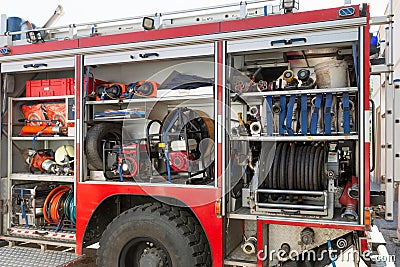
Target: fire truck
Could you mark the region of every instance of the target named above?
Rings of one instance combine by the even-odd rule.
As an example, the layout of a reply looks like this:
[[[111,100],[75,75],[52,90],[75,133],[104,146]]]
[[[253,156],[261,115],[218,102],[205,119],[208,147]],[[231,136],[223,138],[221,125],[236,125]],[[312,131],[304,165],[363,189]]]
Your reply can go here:
[[[9,245],[0,248],[1,266],[69,266],[80,260],[88,246],[98,243],[97,266],[300,266],[334,266],[341,254],[357,266],[362,262],[371,263],[369,233],[371,226],[370,183],[370,59],[371,43],[369,6],[365,4],[302,12],[295,11],[298,1],[249,1],[240,3],[238,10],[225,10],[238,5],[211,7],[200,9],[55,27],[47,25],[41,28],[19,18],[1,16],[0,48],[2,116],[0,205],[1,209],[1,238]],[[379,21],[386,24],[390,18],[383,18]]]

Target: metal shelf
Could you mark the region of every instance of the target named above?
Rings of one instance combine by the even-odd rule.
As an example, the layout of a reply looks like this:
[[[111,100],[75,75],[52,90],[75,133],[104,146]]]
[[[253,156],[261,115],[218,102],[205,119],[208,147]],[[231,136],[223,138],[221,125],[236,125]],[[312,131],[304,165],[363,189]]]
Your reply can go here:
[[[106,117],[98,117],[93,119],[93,121],[144,121],[147,119],[145,118],[131,118],[122,116],[118,117],[110,117],[104,116]]]
[[[357,92],[359,88],[355,87],[346,87],[342,88],[332,88],[312,89],[308,89],[300,90],[302,89],[292,90],[275,91],[257,92],[247,92],[239,95],[243,98],[247,98],[267,96],[292,95],[295,94],[297,95],[306,94],[331,93],[335,93],[352,92]],[[230,96],[235,96],[235,92]]]
[[[40,136],[35,139],[37,141],[74,141],[75,137],[73,136],[44,136],[40,137]],[[11,140],[16,141],[32,141],[34,137],[32,136],[24,136],[22,137],[20,136],[16,137],[11,137]]]
[[[12,98],[12,101],[38,101],[49,100],[53,100],[72,99],[76,97],[73,95],[66,95],[64,96],[51,96],[33,97],[24,97]]]
[[[173,101],[194,100],[201,100],[208,99],[213,100],[214,95],[210,94],[204,94],[202,95],[195,95],[175,96],[171,96],[148,98],[127,99],[115,100],[108,100],[90,101],[86,101],[87,106],[88,105],[101,105],[112,104],[116,104],[123,105],[121,104],[139,103],[145,103],[160,102]]]
[[[288,135],[286,136],[236,136],[230,137],[231,142],[232,141],[270,141],[268,142],[276,141],[330,141],[351,140],[357,140],[359,139],[358,135],[329,135],[331,136],[320,135],[304,136]]]
[[[224,264],[226,265],[235,266],[256,267],[257,265],[257,256],[255,255],[248,255],[244,253],[241,247],[241,243],[224,259]]]
[[[21,173],[13,173],[10,175],[10,179],[13,180],[33,181],[54,182],[71,182],[71,183],[75,181],[75,176],[68,176],[64,175],[64,176],[59,175],[41,174]]]
[[[305,223],[312,225],[328,224],[332,226],[332,228],[336,228],[340,229],[344,227],[350,227],[355,228],[364,227],[356,222],[345,221],[340,215],[336,209],[334,217],[335,218],[329,219],[314,217],[306,217],[302,218],[300,217],[296,217],[273,215],[262,214],[260,213],[254,214],[250,212],[250,208],[241,207],[237,210],[228,213],[227,216],[229,219],[244,220],[265,220],[273,222],[278,222],[285,225],[301,225]]]

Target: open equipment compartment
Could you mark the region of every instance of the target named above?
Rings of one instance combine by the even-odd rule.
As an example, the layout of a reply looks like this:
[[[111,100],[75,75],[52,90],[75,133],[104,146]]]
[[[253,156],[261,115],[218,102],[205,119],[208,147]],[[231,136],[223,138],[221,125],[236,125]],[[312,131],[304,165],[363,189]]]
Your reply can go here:
[[[58,69],[46,68],[47,64],[45,59],[37,68],[31,68],[30,62],[21,62],[17,61],[2,64],[2,71],[6,74],[8,96],[7,107],[7,116],[3,122],[9,127],[4,127],[7,134],[7,182],[10,211],[5,219],[5,231],[4,239],[10,242],[17,242],[21,240],[35,240],[36,243],[44,246],[48,244],[75,248],[76,215],[75,206],[75,176],[74,151],[75,141],[74,95],[74,84],[73,57],[58,60]]]
[[[229,73],[227,79],[231,97],[230,127],[231,153],[231,187],[235,190],[232,195],[243,200],[235,202],[232,212],[240,208],[248,208],[252,214],[328,219],[357,223],[359,210],[357,206],[358,190],[359,159],[358,142],[360,125],[358,113],[358,88],[355,68],[357,61],[354,56],[351,43],[341,43],[333,45],[318,45],[279,49],[260,51],[247,51],[231,53],[228,60],[232,69]],[[352,198],[341,197],[342,192],[350,190]],[[343,205],[348,208],[342,213],[341,209]],[[241,189],[237,186],[242,183]]]
[[[94,93],[86,96],[87,121],[86,158],[89,168],[86,180],[102,180],[114,182],[166,183],[214,185],[214,94],[214,43],[206,44],[154,49],[150,51],[144,50],[121,52],[108,55],[93,55],[85,57],[86,71],[96,78],[108,82],[97,87]],[[100,131],[105,132],[101,141],[95,133]],[[113,91],[111,86],[120,86],[121,90]],[[93,150],[99,147],[103,148],[95,154]],[[126,63],[121,57],[129,59]],[[95,64],[96,68],[91,67]]]

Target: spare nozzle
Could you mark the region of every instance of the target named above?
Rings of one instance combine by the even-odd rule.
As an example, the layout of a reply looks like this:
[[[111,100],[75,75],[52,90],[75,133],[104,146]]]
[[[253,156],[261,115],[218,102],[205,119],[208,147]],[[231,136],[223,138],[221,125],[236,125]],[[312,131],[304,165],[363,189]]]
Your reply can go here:
[[[283,81],[284,79],[287,83],[291,83],[294,79],[294,72],[291,70],[285,70],[283,74]]]

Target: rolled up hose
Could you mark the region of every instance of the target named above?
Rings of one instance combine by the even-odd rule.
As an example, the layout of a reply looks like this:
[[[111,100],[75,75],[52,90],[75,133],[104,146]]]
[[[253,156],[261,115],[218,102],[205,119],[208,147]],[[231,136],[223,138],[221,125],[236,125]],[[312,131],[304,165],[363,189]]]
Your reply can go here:
[[[70,190],[70,187],[66,186],[58,186],[52,190],[46,198],[43,207],[43,212],[45,220],[50,223],[56,222],[58,221],[53,221],[53,219],[52,215],[56,216],[54,215],[56,214],[51,214],[51,208],[55,201],[53,199],[58,193],[63,192],[63,193]]]
[[[327,180],[324,168],[326,152],[323,146],[310,144],[284,143],[279,143],[275,152],[274,160],[271,168],[267,176],[267,180],[265,184],[269,189],[292,190],[308,190],[310,191],[327,190]]]
[[[64,205],[64,212],[67,219],[71,220],[72,224],[75,225],[76,221],[76,212],[74,200],[73,195],[74,195],[72,190],[70,190]]]

